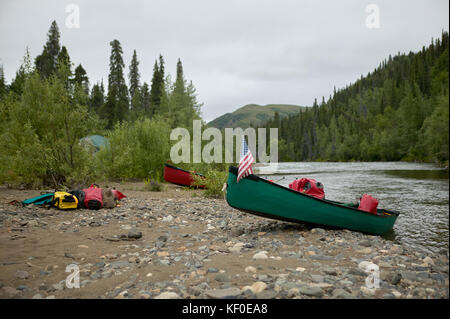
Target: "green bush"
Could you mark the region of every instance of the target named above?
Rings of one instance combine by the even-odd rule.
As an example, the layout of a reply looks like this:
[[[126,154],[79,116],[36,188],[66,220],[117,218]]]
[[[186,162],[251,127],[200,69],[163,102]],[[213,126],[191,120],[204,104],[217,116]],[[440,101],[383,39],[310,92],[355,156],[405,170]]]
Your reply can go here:
[[[151,175],[155,176],[157,179],[162,175],[163,165],[169,157],[170,147],[169,141],[170,127],[164,120],[155,118],[153,119],[144,118],[146,119],[139,119],[134,122],[130,122],[118,123],[107,135],[109,142],[109,147],[101,149],[96,155],[97,165],[102,172],[107,176],[111,178],[145,178]]]
[[[227,171],[213,169],[209,169],[204,175],[204,178],[197,175],[193,175],[194,177],[194,181],[193,185],[198,187],[199,186],[205,185],[205,189],[203,193],[205,197],[219,198],[223,196],[222,188],[227,179]]]
[[[149,178],[145,180],[145,187],[148,191],[157,192],[161,192],[163,189],[163,185],[159,182]]]
[[[3,104],[1,112],[4,116],[0,136],[0,181],[4,181],[14,184],[24,184],[28,186],[47,184],[57,187],[57,184],[65,183],[73,177],[95,173],[92,168],[93,164],[85,150],[79,144],[79,140],[93,131],[99,126],[98,118],[89,112],[86,106],[80,105],[72,98],[67,90],[63,81],[54,75],[47,80],[40,77],[36,72],[28,75],[24,83],[23,94],[18,98],[9,97]]]

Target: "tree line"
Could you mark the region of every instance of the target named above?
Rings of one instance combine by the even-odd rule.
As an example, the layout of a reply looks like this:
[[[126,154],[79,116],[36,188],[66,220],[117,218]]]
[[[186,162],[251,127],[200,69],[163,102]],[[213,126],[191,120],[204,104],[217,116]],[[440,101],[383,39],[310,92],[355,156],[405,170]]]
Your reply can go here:
[[[73,92],[77,91],[79,101],[104,120],[106,128],[111,129],[117,122],[136,119],[140,117],[151,117],[157,115],[167,116],[173,126],[192,126],[192,119],[200,119],[200,109],[202,105],[197,102],[195,89],[192,83],[185,80],[181,59],[177,61],[176,81],[172,83],[170,75],[165,73],[165,62],[162,54],[155,61],[151,85],[145,82],[141,83],[141,78],[136,50],[134,50],[128,73],[128,86],[125,77],[126,72],[121,43],[116,39],[110,42],[111,52],[110,56],[108,81],[106,90],[102,80],[90,86],[89,78],[83,66],[79,64],[73,69],[74,65],[71,60],[66,47],[60,44],[60,34],[57,23],[53,20],[47,35],[47,41],[41,54],[36,57],[33,64],[30,57],[26,57],[27,66],[21,65],[10,85],[7,85],[4,75],[3,66],[0,66],[0,99],[4,100],[9,93],[19,98],[23,92],[24,82],[28,74],[36,72],[43,78],[47,80],[56,75],[66,83],[66,88]],[[183,113],[180,117],[176,111]],[[62,73],[61,68],[67,72]],[[29,55],[28,50],[25,55]]]
[[[116,39],[110,42],[109,74],[106,88],[102,80],[91,86],[87,72],[81,64],[75,66],[66,47],[61,45],[58,25],[53,20],[47,35],[47,40],[41,53],[33,59],[27,48],[22,62],[10,84],[6,81],[2,65],[0,68],[0,117],[2,121],[0,128],[0,181],[31,186],[75,182],[86,182],[101,178],[119,178],[160,176],[164,162],[169,158],[170,145],[169,136],[171,128],[180,127],[191,128],[193,119],[201,119],[201,105],[197,100],[197,94],[192,82],[186,81],[181,60],[177,61],[175,82],[165,70],[165,61],[161,54],[155,61],[151,83],[142,82],[137,54],[135,49],[127,72],[123,58],[123,50],[120,42]],[[93,134],[105,135],[110,143],[110,147],[103,149],[94,156],[80,144],[80,139]]]
[[[279,161],[416,161],[437,162],[448,166],[449,154],[449,34],[443,31],[440,39],[432,40],[430,45],[415,53],[398,54],[385,60],[373,71],[342,89],[334,91],[326,101],[323,96],[320,103],[316,99],[311,108],[281,120],[278,113],[261,127],[277,127],[279,131]]]

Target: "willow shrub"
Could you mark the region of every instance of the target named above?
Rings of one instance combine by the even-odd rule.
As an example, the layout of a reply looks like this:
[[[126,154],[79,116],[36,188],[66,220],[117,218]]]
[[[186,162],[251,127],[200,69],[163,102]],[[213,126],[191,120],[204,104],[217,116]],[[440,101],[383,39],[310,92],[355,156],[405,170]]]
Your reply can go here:
[[[224,194],[222,191],[223,186],[227,179],[227,171],[215,169],[211,168],[204,173],[204,178],[197,175],[193,175],[194,179],[194,186],[198,186],[205,185],[205,188],[202,194],[206,197],[219,198],[223,196]]]
[[[168,123],[161,119],[155,118],[152,119],[145,118],[130,122],[118,123],[107,135],[109,143],[108,147],[102,148],[96,155],[98,170],[102,172],[106,177],[123,179],[134,178],[150,178],[158,180],[160,175],[162,177],[164,163],[169,159],[170,149],[170,127]]]
[[[84,179],[95,174],[87,153],[79,144],[79,140],[93,131],[98,125],[98,118],[89,113],[86,106],[78,104],[69,93],[63,81],[54,75],[47,80],[40,77],[36,72],[28,75],[25,81],[22,95],[17,98],[8,97],[2,104],[1,110],[2,118],[2,128],[0,132],[0,180],[13,184],[22,184],[31,187],[38,187],[44,184],[55,186],[55,184],[73,181],[80,177]]]

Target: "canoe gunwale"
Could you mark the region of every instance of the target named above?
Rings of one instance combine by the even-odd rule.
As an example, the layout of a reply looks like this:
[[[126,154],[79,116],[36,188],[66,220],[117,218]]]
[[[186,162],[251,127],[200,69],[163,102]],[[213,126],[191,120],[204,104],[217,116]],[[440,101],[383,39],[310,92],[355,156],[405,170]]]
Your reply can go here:
[[[259,182],[260,181],[278,187],[282,189],[296,194],[301,196],[305,196],[311,199],[334,206],[341,207],[352,210],[362,213],[369,214],[381,218],[390,218],[390,215],[382,215],[374,214],[352,207],[342,205],[341,203],[324,199],[318,199],[318,198],[301,193],[284,186],[271,182],[253,174],[249,174],[246,178]],[[238,168],[234,166],[229,166],[229,172],[237,176]],[[379,209],[389,214],[398,216],[401,214],[398,212],[385,209]],[[231,207],[239,209],[241,208],[234,207],[228,203]],[[273,216],[273,215],[262,213],[259,214],[263,214]],[[257,212],[252,212],[255,213]]]
[[[190,172],[175,166],[165,163],[164,166],[164,180],[172,184],[184,187],[188,187],[196,189],[202,189],[206,187],[204,185],[196,186],[193,185],[193,175],[199,176],[205,180],[205,176],[199,173]],[[170,173],[171,175],[175,175],[178,177],[172,176],[169,180],[167,175],[165,175]]]
[[[169,168],[179,170],[192,175],[193,174],[203,177],[204,177],[204,175],[196,172],[191,172],[175,166],[171,165],[167,163],[164,164],[164,165]]]

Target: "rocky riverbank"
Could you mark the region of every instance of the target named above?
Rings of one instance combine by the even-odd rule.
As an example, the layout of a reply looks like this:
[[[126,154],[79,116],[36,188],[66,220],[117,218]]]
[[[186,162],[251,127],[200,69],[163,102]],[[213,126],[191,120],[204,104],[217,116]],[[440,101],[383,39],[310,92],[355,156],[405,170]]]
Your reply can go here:
[[[224,199],[207,199],[200,196],[201,191],[188,191],[171,185],[162,193],[147,192],[137,187],[118,186],[128,197],[122,201],[120,207],[95,211],[84,210],[68,211],[48,210],[36,207],[21,207],[8,204],[13,199],[20,200],[38,195],[38,191],[13,191],[0,188],[0,298],[246,298],[423,298],[428,299],[449,298],[449,274],[448,253],[438,254],[417,251],[382,238],[345,230],[321,229],[306,225],[275,221],[247,214],[229,207]],[[80,272],[80,288],[67,288],[66,279],[69,274],[65,269],[70,264],[78,265]],[[367,285],[369,270],[374,264],[379,270],[379,288],[369,288],[378,282],[376,278]]]

